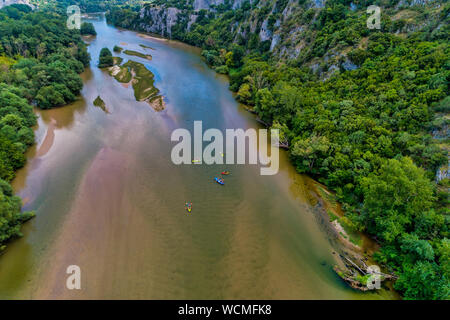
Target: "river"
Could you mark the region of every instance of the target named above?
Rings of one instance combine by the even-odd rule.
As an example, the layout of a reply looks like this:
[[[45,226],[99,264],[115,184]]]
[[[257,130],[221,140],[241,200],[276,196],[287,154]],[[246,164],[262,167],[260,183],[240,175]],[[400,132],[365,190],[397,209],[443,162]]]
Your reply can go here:
[[[35,210],[37,216],[23,226],[24,237],[12,242],[0,259],[0,298],[39,299],[117,299],[122,298],[145,299],[368,299],[387,298],[383,292],[363,294],[348,288],[332,270],[334,262],[333,243],[310,200],[311,179],[296,173],[285,152],[280,153],[280,172],[273,176],[260,176],[258,165],[173,165],[170,155],[174,143],[170,141],[171,132],[177,128],[193,129],[193,120],[203,120],[203,128],[259,128],[254,116],[239,106],[228,89],[228,80],[205,66],[198,49],[176,42],[153,38],[108,26],[102,17],[92,20],[97,31],[88,48],[92,58],[91,65],[82,75],[84,86],[79,100],[68,106],[50,110],[35,110],[39,118],[35,131],[37,144],[27,152],[28,164],[19,171],[13,185],[16,192],[25,201],[24,210]],[[96,66],[101,47],[112,49],[114,45],[152,54],[152,61],[120,54],[124,58],[144,63],[155,75],[155,84],[165,98],[167,105],[163,112],[155,112],[146,102],[136,102],[131,87],[126,87]],[[81,290],[67,290],[66,285],[66,267],[77,264],[81,269]],[[223,187],[213,182],[213,176],[225,169],[231,171]],[[94,106],[92,102],[99,94],[105,102],[108,112]],[[185,201],[193,201],[193,213],[187,216],[184,206]],[[141,43],[155,50],[141,48]]]

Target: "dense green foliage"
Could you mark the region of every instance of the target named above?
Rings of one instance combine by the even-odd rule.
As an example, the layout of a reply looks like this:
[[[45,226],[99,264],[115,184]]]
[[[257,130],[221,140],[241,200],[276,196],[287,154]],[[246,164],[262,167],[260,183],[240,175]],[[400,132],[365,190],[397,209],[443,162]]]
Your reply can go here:
[[[37,123],[30,102],[42,108],[49,108],[61,105],[73,101],[82,87],[82,82],[78,74],[83,71],[84,67],[89,61],[89,56],[78,31],[71,31],[66,28],[65,18],[57,13],[48,11],[32,12],[28,6],[22,5],[11,5],[0,10],[0,167],[0,251],[4,248],[7,241],[12,238],[20,235],[20,224],[34,215],[32,212],[21,212],[21,201],[19,197],[14,196],[9,182],[14,178],[14,172],[25,164],[24,152],[34,143],[34,134],[31,127]]]
[[[168,4],[164,1],[156,1],[154,5],[180,8],[177,24],[172,27],[171,37],[204,48],[203,57],[216,71],[230,76],[231,89],[237,92],[237,100],[253,107],[260,119],[269,126],[280,129],[283,142],[290,147],[290,156],[298,171],[312,175],[335,191],[355,229],[367,232],[383,245],[376,258],[400,277],[394,287],[408,299],[449,299],[450,293],[448,178],[436,184],[433,180],[437,169],[448,162],[448,136],[437,141],[430,132],[439,132],[448,126],[448,117],[442,117],[449,109],[450,48],[449,41],[449,21],[450,5],[412,7],[405,10],[395,8],[395,1],[383,1],[382,28],[371,30],[366,27],[366,1],[352,1],[358,8],[350,10],[350,0],[328,0],[324,9],[312,8],[301,1],[279,27],[283,35],[290,35],[292,30],[303,30],[295,41],[303,48],[294,58],[281,59],[270,52],[270,41],[261,41],[258,33],[249,31],[253,25],[260,26],[266,18],[269,30],[276,30],[276,22],[287,5],[288,1],[267,1],[264,6],[244,2],[239,9],[232,10],[229,1],[213,10],[197,10],[195,23],[187,26],[193,12],[191,2],[173,0]],[[109,21],[122,27],[140,29],[143,24],[152,24],[151,16],[140,18],[135,7],[112,8],[107,16]],[[290,37],[275,48],[278,55],[290,50],[293,45]],[[415,19],[401,18],[408,15]]]
[[[107,21],[112,23],[117,26],[124,28],[134,28],[134,25],[137,20],[139,11],[141,7],[139,6],[125,5],[120,6],[111,6],[108,11],[106,15]]]
[[[111,51],[107,48],[102,48],[100,52],[99,58],[99,62],[98,66],[99,68],[103,68],[113,66],[114,62]]]
[[[94,27],[92,23],[84,22],[83,22],[80,27],[80,31],[81,35],[96,35],[96,32]]]
[[[78,32],[66,29],[65,19],[53,11],[48,11],[25,13],[10,5],[0,12],[0,54],[19,60],[14,65],[6,66],[8,70],[0,75],[0,81],[20,88],[20,95],[29,101],[34,102],[41,108],[49,108],[65,104],[74,101],[76,96],[82,88],[82,82],[78,74],[82,72],[89,61],[89,56]]]
[[[131,0],[70,0],[47,0],[44,2],[52,8],[56,7],[60,9],[64,12],[68,6],[75,5],[80,7],[81,12],[88,13],[94,13],[103,12],[113,6],[120,5],[130,1]],[[43,0],[30,0],[35,2],[40,3],[41,7],[43,4]]]

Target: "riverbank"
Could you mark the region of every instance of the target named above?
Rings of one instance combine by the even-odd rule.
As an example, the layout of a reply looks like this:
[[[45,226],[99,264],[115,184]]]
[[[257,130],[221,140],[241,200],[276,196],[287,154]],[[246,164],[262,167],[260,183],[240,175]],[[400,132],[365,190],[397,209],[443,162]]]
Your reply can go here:
[[[22,236],[21,227],[26,221],[35,216],[34,212],[26,210],[20,198],[15,195],[10,184],[16,176],[17,172],[27,163],[25,155],[35,143],[35,138],[33,130],[38,120],[33,112],[33,106],[43,109],[58,108],[74,101],[82,87],[82,82],[79,76],[89,62],[89,56],[80,35],[67,29],[64,23],[65,18],[57,14],[47,15],[41,11],[32,11],[28,6],[20,6],[13,8],[8,6],[0,9],[0,42],[4,43],[9,42],[8,50],[1,50],[0,65],[0,132],[0,251],[4,250],[11,243]],[[52,44],[49,48],[23,45],[25,43],[37,43],[43,38],[52,40]],[[66,50],[69,42],[72,49]],[[53,28],[45,28],[51,24]],[[38,69],[39,77],[35,76]]]
[[[318,209],[317,214],[321,215],[321,218],[330,230],[330,236],[336,238],[341,245],[336,248],[336,264],[333,268],[338,276],[342,278],[350,287],[364,292],[370,290],[367,286],[367,281],[370,277],[373,268],[379,268],[378,263],[373,258],[373,254],[379,250],[380,246],[376,241],[365,234],[356,230],[349,219],[345,215],[334,193],[330,191],[323,185],[316,181],[310,184],[312,196],[316,199],[315,205]],[[383,275],[379,278],[383,289],[395,292],[393,288],[393,282],[396,278],[395,275],[389,274],[387,270],[380,268]],[[399,299],[400,295],[394,295]]]

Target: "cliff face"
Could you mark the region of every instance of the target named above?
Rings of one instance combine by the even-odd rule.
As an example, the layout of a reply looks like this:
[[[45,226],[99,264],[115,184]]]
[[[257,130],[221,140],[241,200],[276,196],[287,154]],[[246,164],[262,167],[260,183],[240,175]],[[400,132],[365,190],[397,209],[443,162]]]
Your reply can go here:
[[[225,0],[186,0],[192,5],[187,9],[181,9],[164,5],[147,5],[140,10],[138,28],[148,32],[160,34],[163,36],[171,37],[173,27],[178,23],[183,24],[184,31],[189,31],[193,23],[195,23],[200,10],[204,10],[212,12],[216,12],[216,6],[228,4],[233,10],[237,10],[241,8],[245,0],[232,0],[226,3]],[[246,37],[251,33],[255,33],[259,35],[260,41],[267,41],[271,42],[270,47],[272,51],[282,39],[281,28],[284,22],[294,17],[301,7],[298,3],[298,0],[289,0],[284,10],[280,13],[275,0],[260,0],[258,4],[245,10],[251,11],[249,17],[240,22],[235,24],[231,29],[238,35]],[[326,0],[306,0],[307,4],[302,8],[323,8]],[[262,20],[260,20],[260,11],[267,6],[271,8]],[[272,26],[269,20],[270,15],[276,15],[280,16]],[[302,28],[295,27],[290,31],[295,32],[301,32]]]
[[[165,37],[171,37],[172,32],[172,27],[177,23],[178,19],[178,14],[180,10],[172,7],[156,6],[142,8],[139,14],[140,21],[138,24],[139,29],[143,30],[147,32],[152,33],[159,34]]]
[[[193,9],[196,11],[203,9],[210,10],[214,8],[216,6],[223,5],[225,4],[225,0],[194,0],[193,3]],[[244,0],[232,0],[228,2],[231,4],[232,9],[236,9],[240,8]]]
[[[29,3],[29,0],[0,0],[0,8],[14,4],[25,4],[33,8],[35,7]]]
[[[163,4],[161,5],[149,5],[142,8],[139,13],[140,20],[137,26],[138,28],[147,32],[159,34],[165,37],[172,37],[172,28],[178,23],[184,22],[184,31],[189,31],[192,24],[196,22],[197,17],[200,10],[214,11],[214,7],[225,4],[225,0],[187,0],[187,2],[191,3],[192,9],[188,10],[174,7],[170,7]],[[232,0],[231,5],[232,9],[239,9],[241,6],[244,0]],[[181,14],[184,18],[179,18]]]
[[[343,33],[340,37],[343,41],[328,43],[319,56],[308,53],[315,39],[320,39],[321,21],[328,14],[323,12],[328,9],[326,0],[262,0],[249,2],[244,0],[179,0],[174,7],[169,7],[162,1],[147,5],[140,10],[138,19],[135,23],[138,29],[172,38],[176,29],[177,35],[186,33],[193,30],[197,23],[201,24],[198,19],[201,15],[204,22],[205,15],[209,19],[222,19],[222,24],[228,25],[227,29],[234,43],[242,43],[242,38],[247,42],[256,37],[276,58],[284,60],[293,60],[298,59],[314,70],[320,69],[320,65],[326,64],[329,74],[321,75],[325,78],[341,68],[347,70],[352,70],[358,67],[347,56],[347,52],[353,47],[364,47],[366,39],[362,38],[353,38],[353,33]],[[416,19],[420,10],[417,6],[429,5],[439,8],[443,2],[439,0],[400,0],[394,7],[382,8],[382,15],[391,22],[390,32],[401,33],[406,33],[419,30],[429,26],[427,20]],[[347,2],[346,9],[355,12],[360,19],[359,24],[361,28],[366,28],[366,11],[367,7],[364,1],[355,0],[355,2]],[[229,15],[230,9],[234,12],[230,19]],[[415,10],[409,9],[415,5]],[[339,29],[332,32],[338,33]]]

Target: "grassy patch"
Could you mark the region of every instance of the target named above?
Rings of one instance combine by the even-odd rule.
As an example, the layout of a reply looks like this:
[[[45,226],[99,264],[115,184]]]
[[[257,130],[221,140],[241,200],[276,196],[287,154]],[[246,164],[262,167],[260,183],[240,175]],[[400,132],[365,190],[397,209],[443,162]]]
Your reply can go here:
[[[114,65],[120,65],[122,63],[123,59],[124,58],[118,57],[113,57],[113,61]]]
[[[138,44],[143,48],[148,49],[155,50],[155,49],[149,46],[147,46],[143,44]]]
[[[109,70],[110,75],[112,76],[118,81],[122,83],[127,83],[131,81],[132,77],[132,75],[128,68],[129,67],[121,66],[116,66],[118,65],[111,67]]]
[[[146,54],[131,50],[126,50],[124,51],[123,52],[128,55],[136,56],[146,59],[151,60],[153,56]]]
[[[366,286],[367,284],[367,282],[371,276],[370,274],[365,274],[367,275],[357,275],[355,280],[359,281],[362,285]]]
[[[134,77],[132,83],[136,100],[142,101],[155,98],[158,95],[159,91],[158,89],[154,87],[154,78],[153,73],[148,70],[143,64],[130,60],[122,66],[128,68],[132,71]]]
[[[360,234],[359,234],[354,226],[348,218],[344,216],[344,217],[339,218],[338,221],[345,231],[348,236],[349,236],[349,241],[356,245],[361,245],[362,240]]]
[[[93,102],[94,105],[100,107],[105,107],[105,102],[100,98],[102,97],[98,96],[97,97]]]
[[[322,186],[318,185],[317,184],[317,189],[319,193],[321,198],[326,200],[335,210],[337,206],[337,200],[335,195],[330,192],[326,191]]]
[[[102,100],[100,96],[96,96],[98,97],[93,101],[94,106],[96,106],[100,108],[107,113],[109,113],[106,107],[106,105],[104,101]]]

